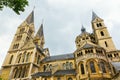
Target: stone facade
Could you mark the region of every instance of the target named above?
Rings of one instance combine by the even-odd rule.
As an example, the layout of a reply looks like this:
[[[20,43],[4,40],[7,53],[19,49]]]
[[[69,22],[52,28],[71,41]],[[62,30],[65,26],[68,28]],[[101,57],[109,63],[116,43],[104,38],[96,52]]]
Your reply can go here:
[[[43,25],[42,23],[38,31],[35,36],[34,23],[34,12],[33,10],[30,14],[22,24],[18,27],[12,42],[5,59],[1,70],[2,71],[1,76],[3,80],[109,80],[114,79],[112,80],[117,80],[119,73],[120,68],[116,67],[115,67],[114,63],[117,62],[116,64],[120,66],[120,51],[116,49],[108,30],[104,23],[104,20],[99,17],[93,12],[92,15],[92,19],[91,23],[92,25],[93,33],[88,33],[84,27],[82,26],[81,30],[81,34],[77,36],[75,42],[76,46],[76,50],[72,53],[61,55],[54,56],[50,56],[49,49],[44,47],[45,42],[44,37],[43,29]]]

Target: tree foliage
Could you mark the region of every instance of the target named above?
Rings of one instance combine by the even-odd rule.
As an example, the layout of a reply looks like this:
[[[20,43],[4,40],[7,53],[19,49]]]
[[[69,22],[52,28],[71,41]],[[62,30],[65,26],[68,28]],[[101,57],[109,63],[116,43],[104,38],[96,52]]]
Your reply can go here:
[[[25,9],[25,8],[28,4],[28,0],[0,0],[0,10],[1,10],[5,7],[9,7],[10,8],[18,14],[20,14],[21,11],[22,13]]]

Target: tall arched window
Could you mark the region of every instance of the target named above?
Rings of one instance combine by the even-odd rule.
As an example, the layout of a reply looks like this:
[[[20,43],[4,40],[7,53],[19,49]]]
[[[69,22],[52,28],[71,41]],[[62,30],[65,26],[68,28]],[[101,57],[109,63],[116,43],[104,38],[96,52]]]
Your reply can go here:
[[[104,36],[104,32],[102,31],[100,32],[101,36]]]
[[[43,66],[44,72],[46,71],[46,65]]]
[[[69,62],[66,62],[66,69],[69,69]]]
[[[99,26],[102,26],[101,22],[100,24],[99,22]]]
[[[22,77],[21,76],[22,71],[22,67],[21,67],[18,72],[18,78]]]
[[[72,80],[71,76],[70,78],[69,76],[68,80]]]
[[[10,57],[9,64],[11,64],[12,63],[13,55]]]
[[[81,74],[85,74],[84,65],[82,64],[80,65],[81,73]]]
[[[20,63],[21,59],[21,55],[19,55],[18,58],[18,63]]]
[[[29,52],[26,57],[26,62],[28,62],[29,56]]]
[[[73,64],[74,63],[70,62],[70,69],[73,69]]]
[[[50,64],[49,67],[50,71],[52,71],[52,64]]]
[[[108,47],[108,45],[106,41],[105,42],[105,46]]]
[[[17,78],[18,68],[16,68],[15,67],[14,72],[13,78]]]
[[[66,64],[64,62],[63,64],[63,68],[65,71],[66,68]]]
[[[100,62],[101,68],[103,73],[106,73],[106,70],[104,62]]]
[[[26,61],[25,60],[26,54],[24,52],[22,62]]]
[[[26,68],[25,66],[22,70],[21,76],[22,78],[26,76],[25,75]]]
[[[41,63],[40,62],[40,55],[38,55],[37,64]]]
[[[95,66],[93,61],[90,62],[90,67],[91,73],[96,73],[96,71]]]

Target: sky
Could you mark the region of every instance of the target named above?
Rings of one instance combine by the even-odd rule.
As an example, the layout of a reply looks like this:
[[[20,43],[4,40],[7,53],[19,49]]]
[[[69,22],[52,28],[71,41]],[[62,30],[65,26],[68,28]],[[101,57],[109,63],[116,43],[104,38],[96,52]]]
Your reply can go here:
[[[104,19],[105,24],[112,38],[117,49],[120,49],[119,43],[120,39],[120,0],[29,0],[29,6],[26,7],[24,12],[23,12],[19,15],[18,16],[15,12],[8,8],[4,8],[1,12],[0,10],[0,66],[1,66],[4,60],[11,43],[18,26],[22,23],[31,12],[35,5],[34,13],[35,11],[35,19],[34,17],[35,22],[35,26],[36,32],[42,22],[44,26],[45,46],[46,47],[48,47],[51,55],[57,55],[62,54],[73,53],[74,52],[76,48],[75,43],[75,38],[81,33],[81,29],[82,25],[86,28],[87,32],[93,33],[92,32],[91,22],[92,16],[92,11],[94,11],[100,18]]]

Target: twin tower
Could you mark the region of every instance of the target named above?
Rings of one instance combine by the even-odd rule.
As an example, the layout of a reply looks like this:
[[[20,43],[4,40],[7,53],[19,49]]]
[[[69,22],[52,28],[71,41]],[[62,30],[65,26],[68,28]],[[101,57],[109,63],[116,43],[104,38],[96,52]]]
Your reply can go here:
[[[92,79],[96,78],[96,80],[101,80],[97,78],[99,78],[104,79],[100,76],[104,76],[101,74],[102,70],[105,74],[104,78],[108,78],[108,79],[112,77],[111,74],[113,73],[112,71],[109,75],[109,70],[107,66],[111,67],[108,63],[109,62],[119,62],[120,60],[119,56],[120,52],[119,50],[116,50],[115,46],[109,33],[104,23],[104,20],[99,17],[93,12],[92,13],[92,22],[91,20],[92,25],[93,33],[88,33],[84,27],[81,28],[81,34],[77,36],[75,41],[76,45],[76,51],[71,54],[67,54],[55,56],[50,56],[49,50],[48,48],[44,48],[44,42],[45,44],[43,29],[43,25],[42,23],[37,33],[35,35],[34,18],[34,12],[33,10],[30,14],[22,24],[18,27],[12,42],[2,66],[2,72],[1,77],[5,80],[22,80],[35,79],[40,78],[37,80],[81,80],[86,80],[91,78]],[[97,65],[100,61],[101,63],[101,67]],[[106,67],[102,64],[106,63]],[[87,57],[89,56],[88,55],[94,55],[92,56]],[[85,58],[83,57],[88,56]],[[59,73],[59,77],[58,74],[58,72]],[[111,71],[113,70],[112,68]],[[92,73],[97,73],[95,74]]]

